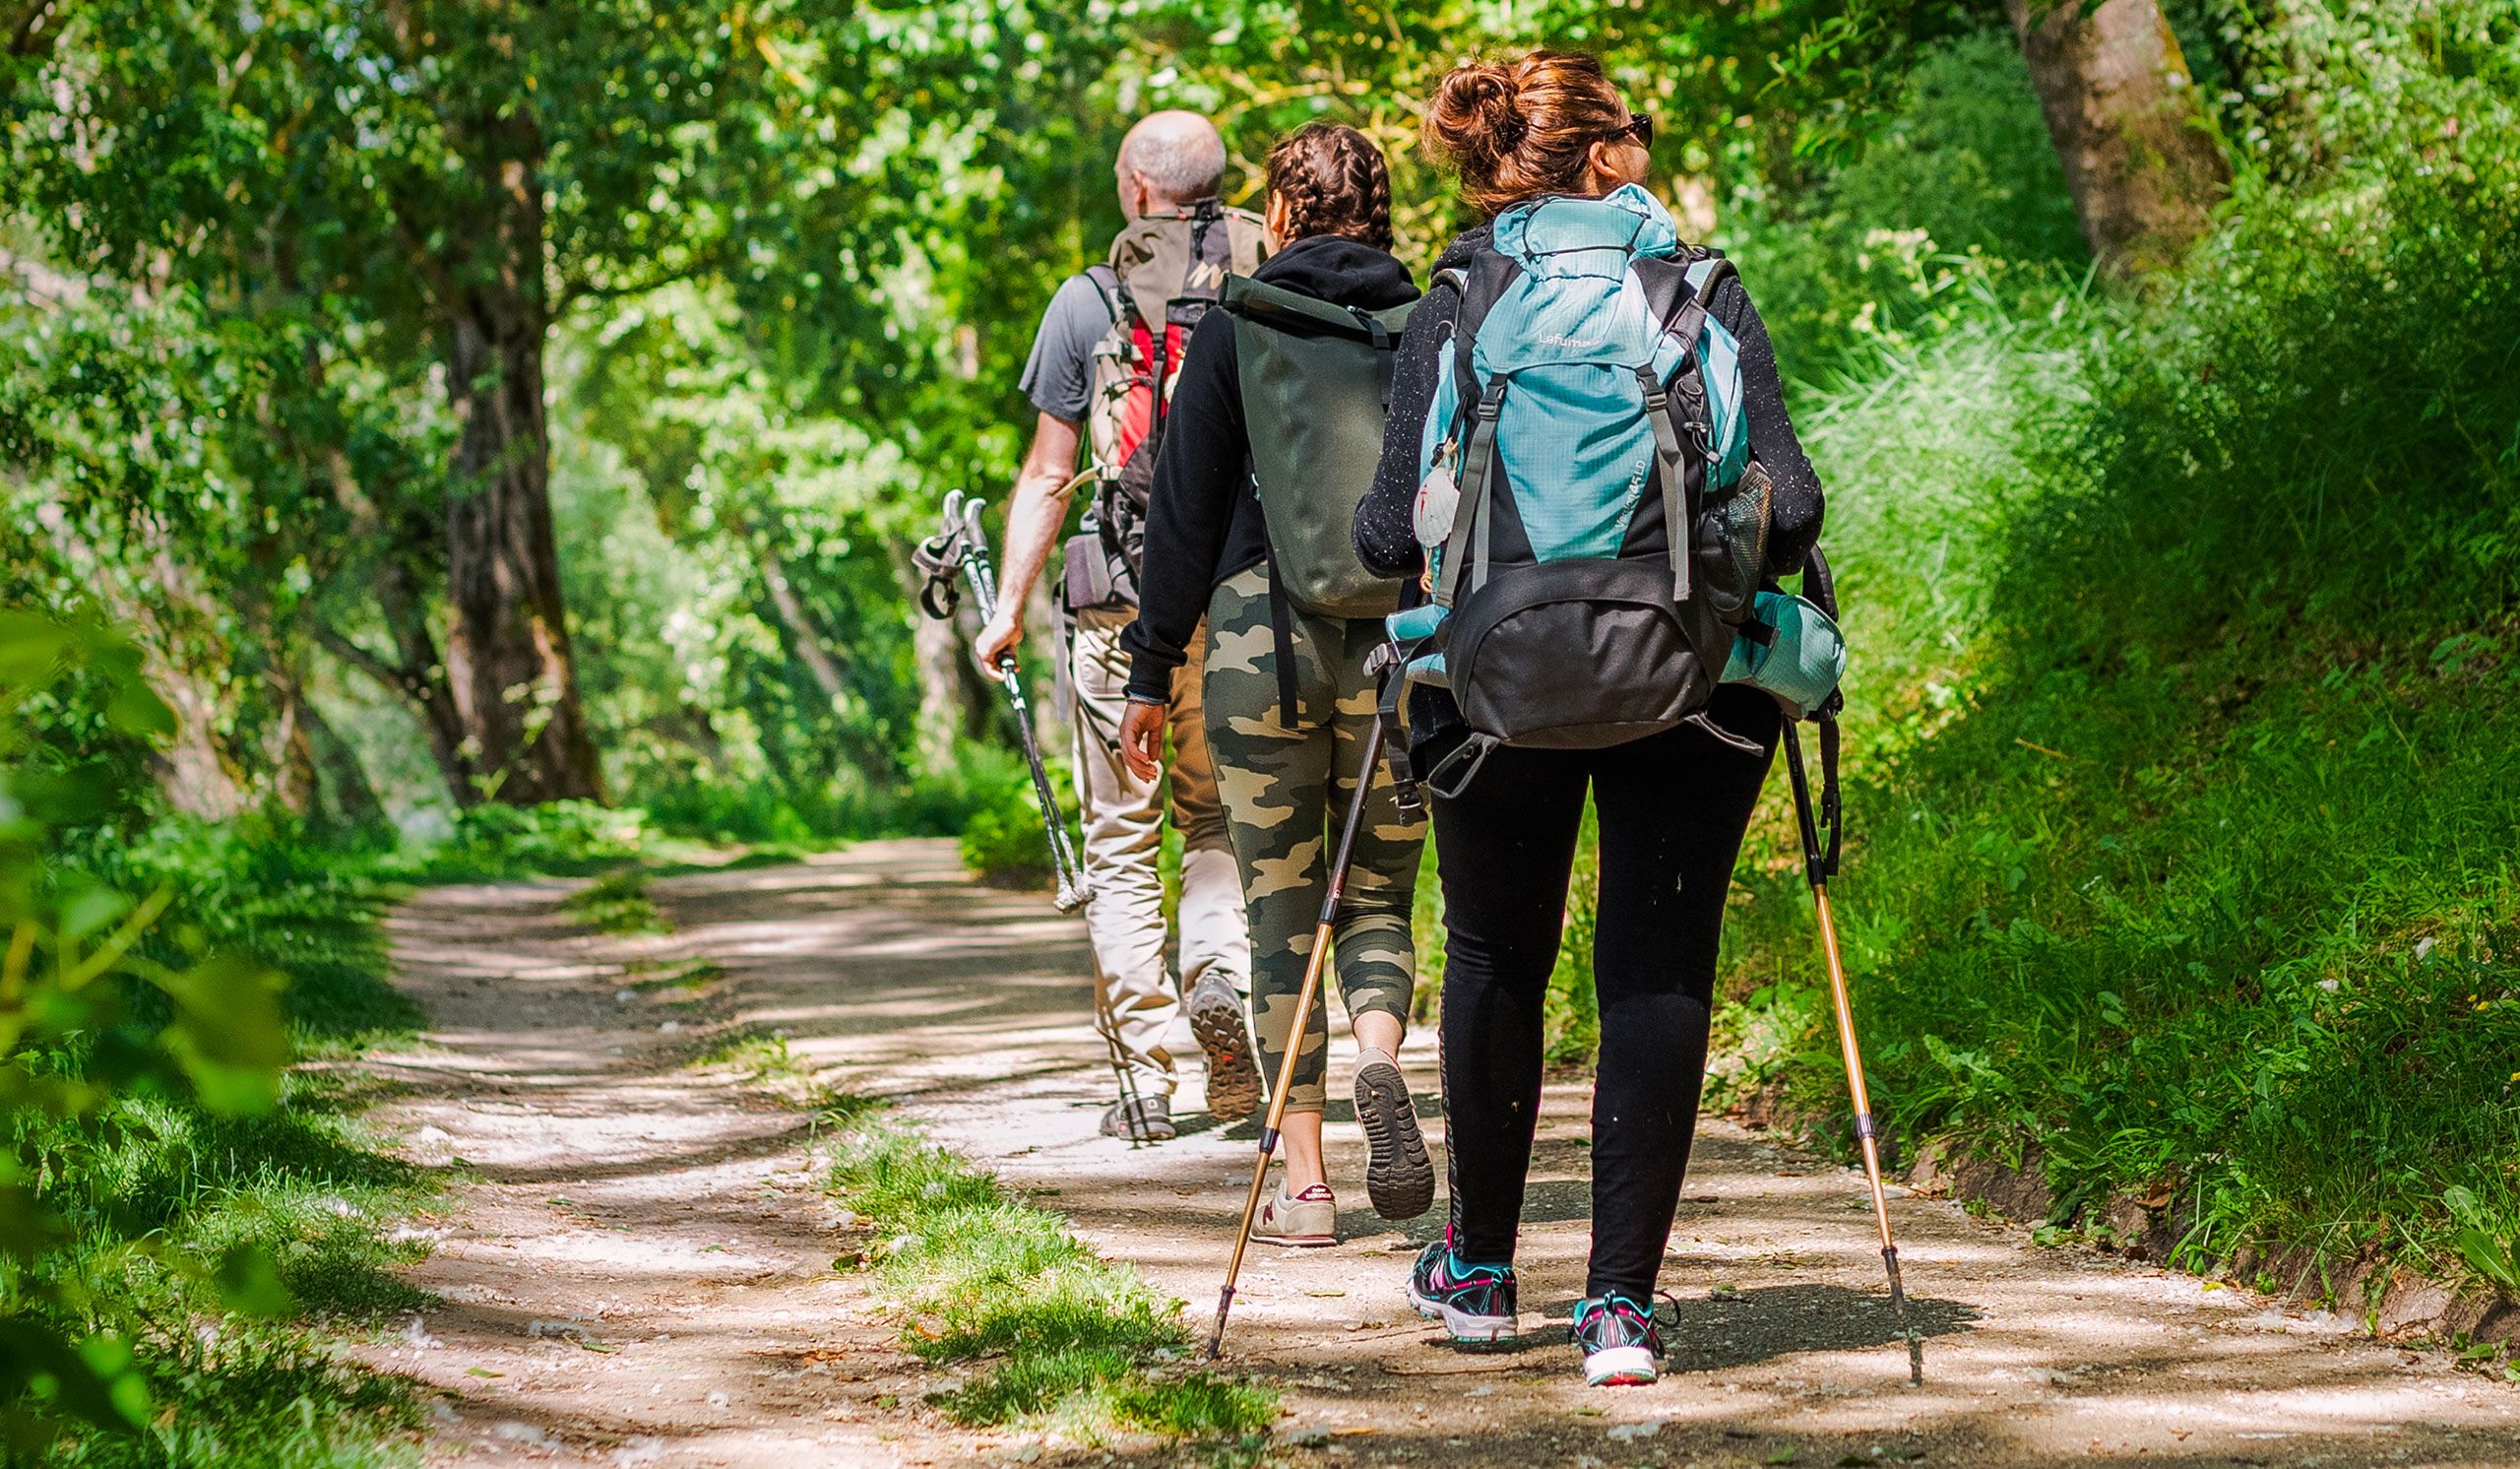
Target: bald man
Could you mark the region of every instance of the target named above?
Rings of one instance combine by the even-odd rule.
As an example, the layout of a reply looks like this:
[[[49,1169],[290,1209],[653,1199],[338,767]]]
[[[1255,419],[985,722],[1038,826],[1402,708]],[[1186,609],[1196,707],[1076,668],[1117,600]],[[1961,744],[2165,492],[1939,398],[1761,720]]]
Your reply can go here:
[[[1062,546],[1061,596],[1087,873],[1095,894],[1086,914],[1097,973],[1099,1023],[1113,1034],[1141,1103],[1113,1102],[1102,1131],[1148,1142],[1175,1136],[1170,1104],[1178,1080],[1166,1038],[1186,1002],[1207,1062],[1207,1110],[1228,1121],[1257,1111],[1261,1088],[1246,1022],[1249,964],[1245,910],[1207,747],[1200,697],[1204,635],[1176,678],[1170,718],[1169,818],[1183,836],[1177,982],[1168,974],[1160,853],[1166,810],[1156,782],[1138,780],[1119,758],[1117,738],[1129,663],[1118,637],[1135,616],[1134,556],[1167,394],[1191,327],[1217,296],[1227,271],[1248,274],[1269,249],[1261,219],[1218,202],[1228,153],[1214,125],[1194,112],[1161,111],[1141,119],[1122,140],[1114,177],[1126,224],[1105,261],[1065,280],[1046,308],[1020,384],[1038,413],[1035,435],[1009,500],[998,610],[975,645],[984,671],[1022,648],[1027,599],[1060,542],[1077,487],[1096,485],[1084,527]]]

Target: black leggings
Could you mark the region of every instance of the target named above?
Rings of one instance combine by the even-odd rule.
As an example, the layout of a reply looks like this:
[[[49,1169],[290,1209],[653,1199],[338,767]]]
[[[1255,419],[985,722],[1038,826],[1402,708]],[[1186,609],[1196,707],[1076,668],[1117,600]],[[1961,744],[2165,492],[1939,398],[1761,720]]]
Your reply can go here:
[[[1594,962],[1602,1037],[1594,1096],[1592,1250],[1586,1294],[1650,1299],[1675,1212],[1702,1087],[1721,923],[1733,863],[1777,742],[1780,716],[1771,698],[1744,687],[1719,691],[1710,719],[1759,748],[1753,754],[1692,725],[1600,751],[1497,749],[1461,797],[1432,802],[1448,940],[1442,994],[1441,1040],[1455,1248],[1466,1263],[1511,1263],[1543,1081],[1543,997],[1559,946],[1568,884],[1588,784],[1599,814],[1600,877]]]

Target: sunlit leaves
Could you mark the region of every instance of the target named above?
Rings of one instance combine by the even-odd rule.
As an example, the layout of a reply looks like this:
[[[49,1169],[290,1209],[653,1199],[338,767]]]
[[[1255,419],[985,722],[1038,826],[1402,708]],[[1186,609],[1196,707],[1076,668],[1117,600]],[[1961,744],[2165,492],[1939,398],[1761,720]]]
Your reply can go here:
[[[40,1196],[40,1172],[20,1154],[38,1125],[88,1127],[113,1093],[138,1090],[187,1096],[213,1113],[249,1114],[272,1107],[289,1049],[274,972],[242,956],[186,954],[172,963],[145,956],[140,948],[171,905],[170,890],[127,895],[69,863],[61,837],[125,801],[134,770],[91,757],[59,738],[66,709],[85,707],[104,733],[139,739],[163,733],[168,712],[141,675],[139,655],[125,640],[99,627],[0,608],[0,1109],[21,1122],[10,1152],[0,1152],[0,1241],[23,1268],[69,1240],[67,1227]],[[73,1335],[59,1324],[75,1304],[69,1286],[31,1271],[14,1288],[12,1313],[0,1316],[0,1435],[17,1446],[42,1440],[63,1418],[121,1433],[146,1424],[150,1399],[130,1348],[110,1333]],[[277,1281],[242,1258],[220,1272],[243,1309],[273,1309]],[[137,1019],[133,996],[150,986],[173,1003],[162,1027]]]

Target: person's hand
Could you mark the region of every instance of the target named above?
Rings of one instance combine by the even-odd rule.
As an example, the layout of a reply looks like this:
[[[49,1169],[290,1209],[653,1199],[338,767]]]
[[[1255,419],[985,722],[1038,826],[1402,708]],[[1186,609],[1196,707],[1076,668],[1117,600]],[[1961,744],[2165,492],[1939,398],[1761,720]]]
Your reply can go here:
[[[1124,763],[1137,779],[1151,783],[1160,777],[1164,735],[1168,717],[1168,707],[1132,698],[1127,701],[1118,734],[1119,752]]]
[[[1002,603],[995,614],[984,624],[975,643],[976,658],[983,673],[991,679],[1002,681],[1001,661],[1017,659],[1024,632],[1020,609],[1011,603]]]

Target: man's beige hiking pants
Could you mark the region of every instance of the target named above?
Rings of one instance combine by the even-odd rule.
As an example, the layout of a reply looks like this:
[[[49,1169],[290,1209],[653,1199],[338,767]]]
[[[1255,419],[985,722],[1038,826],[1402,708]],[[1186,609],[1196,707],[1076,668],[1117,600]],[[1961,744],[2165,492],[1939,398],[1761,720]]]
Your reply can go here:
[[[1208,747],[1201,702],[1205,634],[1194,636],[1186,665],[1175,672],[1170,712],[1169,813],[1184,842],[1179,908],[1179,988],[1167,976],[1164,887],[1159,865],[1165,809],[1156,784],[1136,780],[1119,758],[1116,741],[1125,703],[1128,658],[1119,645],[1121,632],[1134,618],[1134,611],[1091,607],[1077,612],[1071,657],[1078,795],[1084,833],[1084,863],[1094,894],[1086,912],[1101,1002],[1116,1026],[1119,1043],[1142,1095],[1170,1097],[1176,1085],[1173,1057],[1164,1044],[1186,993],[1212,972],[1240,994],[1248,990],[1249,950],[1242,893]]]

